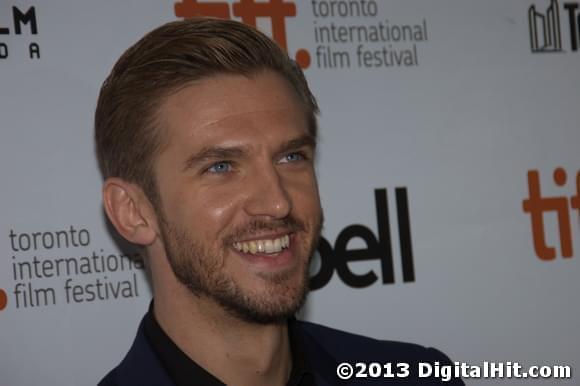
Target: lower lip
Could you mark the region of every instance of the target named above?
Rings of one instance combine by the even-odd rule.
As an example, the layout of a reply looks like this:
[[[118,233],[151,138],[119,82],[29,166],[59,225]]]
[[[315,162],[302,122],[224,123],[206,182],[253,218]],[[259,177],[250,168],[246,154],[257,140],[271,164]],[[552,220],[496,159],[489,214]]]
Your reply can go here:
[[[290,246],[287,248],[274,255],[260,254],[251,254],[238,251],[234,249],[235,253],[248,262],[260,269],[273,270],[273,271],[287,268],[295,262],[295,256],[292,248],[294,239],[294,235],[290,235]]]

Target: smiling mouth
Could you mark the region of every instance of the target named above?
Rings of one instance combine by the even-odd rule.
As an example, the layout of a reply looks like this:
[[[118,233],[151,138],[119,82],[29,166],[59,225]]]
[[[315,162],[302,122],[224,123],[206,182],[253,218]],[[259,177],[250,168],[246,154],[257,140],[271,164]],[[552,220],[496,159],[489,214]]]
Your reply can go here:
[[[289,247],[290,239],[289,235],[288,234],[274,239],[252,240],[251,241],[237,242],[233,243],[233,248],[240,252],[252,254],[276,254]]]

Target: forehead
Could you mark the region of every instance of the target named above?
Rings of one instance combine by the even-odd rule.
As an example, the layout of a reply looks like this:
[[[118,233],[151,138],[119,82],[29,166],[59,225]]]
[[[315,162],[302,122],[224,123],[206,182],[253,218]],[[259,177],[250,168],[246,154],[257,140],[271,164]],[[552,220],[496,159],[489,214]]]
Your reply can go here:
[[[305,107],[288,81],[276,73],[268,71],[251,76],[220,74],[194,82],[166,98],[158,111],[157,118],[166,144],[170,147],[181,144],[207,146],[213,141],[226,141],[228,137],[235,142],[249,136],[266,140],[275,137],[307,134],[307,119]]]

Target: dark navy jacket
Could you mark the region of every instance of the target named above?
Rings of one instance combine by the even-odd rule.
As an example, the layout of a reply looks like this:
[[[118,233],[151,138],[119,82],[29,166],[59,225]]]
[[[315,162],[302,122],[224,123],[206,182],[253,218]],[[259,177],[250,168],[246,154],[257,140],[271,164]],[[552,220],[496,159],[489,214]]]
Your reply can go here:
[[[438,350],[407,343],[377,340],[344,332],[308,322],[297,321],[296,326],[303,344],[309,366],[314,372],[317,386],[346,385],[442,385],[454,386],[465,385],[459,378],[445,383],[434,377],[418,379],[417,371],[420,362],[450,364],[449,359]],[[142,321],[132,347],[122,362],[101,381],[98,386],[175,386],[156,356],[144,333],[144,326]],[[337,365],[343,362],[349,362],[354,366],[358,362],[387,364],[391,361],[393,374],[397,372],[397,363],[409,363],[410,376],[403,378],[372,378],[367,367],[365,379],[353,377],[349,380],[341,380],[337,375]],[[383,368],[382,375],[386,374],[385,368]],[[355,368],[355,373],[361,368]]]

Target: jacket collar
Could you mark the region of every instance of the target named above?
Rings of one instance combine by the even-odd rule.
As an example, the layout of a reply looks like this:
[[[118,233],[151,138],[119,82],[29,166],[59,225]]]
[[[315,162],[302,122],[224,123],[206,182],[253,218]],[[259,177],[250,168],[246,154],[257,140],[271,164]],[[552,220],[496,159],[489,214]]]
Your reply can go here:
[[[173,382],[160,362],[146,337],[144,330],[144,318],[140,324],[136,337],[128,353],[116,370],[116,379],[120,385],[161,386],[172,386]],[[336,360],[324,347],[319,344],[313,336],[308,333],[303,322],[297,321],[293,321],[295,324],[295,331],[299,334],[303,344],[304,354],[311,370],[314,374],[317,386],[331,386],[336,384]]]

